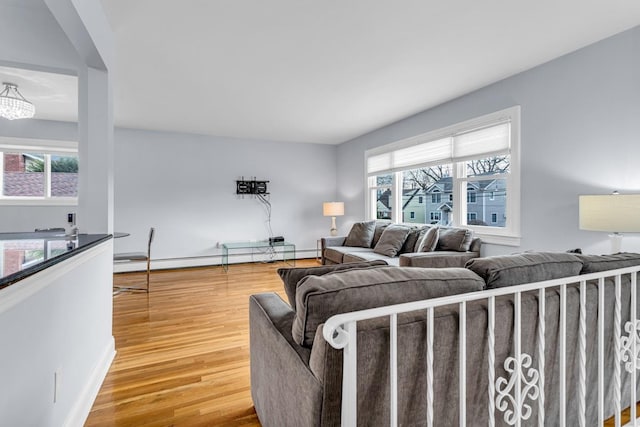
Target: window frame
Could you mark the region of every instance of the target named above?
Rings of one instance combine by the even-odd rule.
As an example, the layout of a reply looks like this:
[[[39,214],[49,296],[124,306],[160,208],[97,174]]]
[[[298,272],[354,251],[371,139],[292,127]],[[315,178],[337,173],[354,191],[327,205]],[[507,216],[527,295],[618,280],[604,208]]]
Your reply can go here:
[[[78,197],[51,197],[51,156],[79,156],[77,141],[47,140],[20,138],[0,137],[0,206],[78,206]],[[4,156],[6,152],[15,153],[33,152],[44,155],[44,196],[24,196],[20,197],[4,195]]]
[[[471,182],[483,179],[479,177],[466,177],[466,159],[453,161],[453,209],[451,217],[453,226],[461,226],[469,228],[486,243],[514,246],[519,246],[521,240],[520,221],[520,132],[521,128],[520,105],[508,108],[458,123],[439,129],[364,151],[364,165],[365,183],[367,190],[368,219],[376,219],[371,210],[371,188],[369,184],[370,177],[392,174],[393,178],[392,196],[395,200],[402,191],[402,172],[424,166],[418,165],[409,165],[401,170],[385,171],[370,174],[367,169],[369,158],[375,156],[430,142],[435,142],[444,138],[452,138],[457,135],[506,122],[510,123],[509,132],[510,148],[509,146],[510,168],[508,173],[497,174],[491,178],[506,180],[506,203],[505,210],[506,222],[505,227],[468,225],[466,200],[467,196],[466,186]],[[395,208],[392,212],[392,221],[398,223],[402,222],[402,212]],[[488,152],[487,155],[479,155],[475,158],[480,159],[493,156]]]

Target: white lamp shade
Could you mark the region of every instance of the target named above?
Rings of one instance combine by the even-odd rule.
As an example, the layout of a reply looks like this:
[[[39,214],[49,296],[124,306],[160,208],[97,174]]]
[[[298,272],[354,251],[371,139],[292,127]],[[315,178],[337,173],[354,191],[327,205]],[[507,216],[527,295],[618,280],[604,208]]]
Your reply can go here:
[[[323,202],[323,216],[332,216],[330,217],[339,216],[344,216],[344,202]]]
[[[631,194],[627,195],[617,194],[610,194],[608,195],[585,195],[579,196],[579,228],[583,230],[599,231],[620,233],[625,232],[640,232],[640,194]]]

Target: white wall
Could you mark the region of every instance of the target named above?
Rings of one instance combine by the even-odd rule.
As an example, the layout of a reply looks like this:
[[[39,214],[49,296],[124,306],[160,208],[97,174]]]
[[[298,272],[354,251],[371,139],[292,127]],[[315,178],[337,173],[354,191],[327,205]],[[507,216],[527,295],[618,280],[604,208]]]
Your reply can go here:
[[[235,194],[236,180],[242,177],[270,181],[268,185],[272,207],[272,228],[275,235],[282,235],[297,246],[298,257],[315,257],[317,239],[329,233],[330,219],[322,216],[322,202],[334,199],[336,186],[336,147],[328,145],[247,140],[186,134],[123,129],[115,129],[115,231],[129,232],[132,236],[115,240],[116,252],[145,249],[149,226],[155,226],[157,235],[154,241],[152,259],[157,260],[194,257],[187,265],[219,263],[217,243],[227,241],[260,240],[267,238],[266,211],[253,196],[240,197]],[[160,261],[153,264],[158,268],[178,265]]]
[[[84,423],[106,373],[115,354],[112,333],[112,239],[33,275],[0,291],[0,340],[2,347],[0,354],[0,426],[79,426]]]
[[[22,65],[46,71],[58,70],[74,74],[81,59],[58,23],[42,0],[3,0],[0,4],[0,40],[4,41],[0,46],[0,63],[7,65]]]
[[[525,250],[564,250],[579,247],[590,253],[606,253],[610,249],[606,234],[578,230],[578,194],[602,194],[617,190],[621,192],[640,192],[640,95],[640,26],[449,102],[340,145],[338,149],[338,168],[339,198],[346,201],[347,220],[357,220],[365,216],[364,150],[449,125],[515,105],[522,106],[521,158],[521,204],[522,238],[520,247],[485,245],[483,253],[487,255]],[[640,251],[640,239],[636,236],[625,237],[622,250]]]

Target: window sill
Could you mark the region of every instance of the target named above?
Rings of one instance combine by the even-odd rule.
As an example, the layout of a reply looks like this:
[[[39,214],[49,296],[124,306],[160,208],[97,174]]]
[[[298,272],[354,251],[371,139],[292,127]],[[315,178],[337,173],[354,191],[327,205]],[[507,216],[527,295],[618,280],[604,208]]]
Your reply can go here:
[[[475,236],[480,238],[483,244],[492,244],[506,246],[512,246],[516,247],[521,245],[521,236],[513,236],[490,234],[486,234],[478,232],[475,232]]]
[[[37,199],[35,198],[31,199],[27,198],[25,199],[0,199],[0,206],[77,206],[78,202],[77,198],[67,198],[45,199]]]

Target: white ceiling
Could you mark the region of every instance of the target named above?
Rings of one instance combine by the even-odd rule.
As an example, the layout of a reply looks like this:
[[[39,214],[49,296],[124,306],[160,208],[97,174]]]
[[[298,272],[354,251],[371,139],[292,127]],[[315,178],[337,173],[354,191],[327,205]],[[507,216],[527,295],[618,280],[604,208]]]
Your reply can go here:
[[[77,78],[73,76],[21,69],[0,66],[0,82],[12,83],[18,85],[18,90],[26,99],[34,104],[36,112],[34,117],[45,120],[77,121],[77,109],[78,101]],[[4,85],[1,85],[0,90],[4,90]]]
[[[320,1],[304,0],[101,0],[116,36],[115,119],[118,126],[145,129],[300,142],[339,143],[411,115],[640,24],[640,0],[481,0],[324,0]],[[51,112],[44,101],[35,103],[43,117],[53,118],[60,107]],[[35,101],[38,96],[21,89],[24,96]]]

